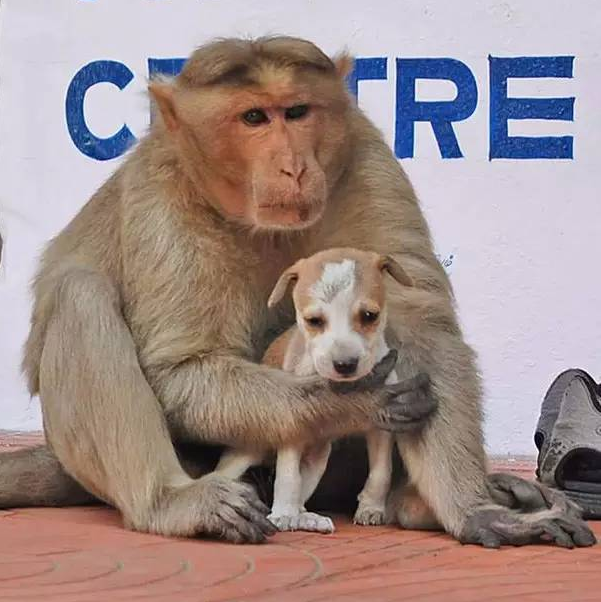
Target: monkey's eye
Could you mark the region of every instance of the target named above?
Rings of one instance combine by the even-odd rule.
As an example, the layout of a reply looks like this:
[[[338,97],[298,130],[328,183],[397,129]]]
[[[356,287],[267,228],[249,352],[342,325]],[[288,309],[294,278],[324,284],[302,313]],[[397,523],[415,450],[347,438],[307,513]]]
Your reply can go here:
[[[243,121],[249,125],[256,126],[267,122],[268,118],[266,114],[263,110],[254,108],[256,109],[251,109],[245,112],[242,116]]]
[[[285,112],[285,118],[289,120],[293,120],[302,118],[307,114],[309,110],[309,106],[305,104],[300,104],[302,105],[297,105],[287,108]]]
[[[325,322],[324,318],[319,316],[310,316],[305,318],[305,320],[306,324],[313,328],[319,328],[324,326]]]
[[[366,325],[375,323],[379,317],[379,314],[380,313],[366,310],[362,310],[359,315],[360,320],[362,324]]]

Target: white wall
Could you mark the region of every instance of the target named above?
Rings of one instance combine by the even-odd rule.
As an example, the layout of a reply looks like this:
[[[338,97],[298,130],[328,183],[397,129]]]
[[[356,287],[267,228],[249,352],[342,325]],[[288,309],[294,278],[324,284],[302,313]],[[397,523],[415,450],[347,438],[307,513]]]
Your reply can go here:
[[[149,116],[144,91],[148,58],[185,57],[193,47],[214,36],[286,33],[310,38],[331,53],[346,46],[358,57],[388,57],[388,80],[361,82],[358,99],[393,144],[395,133],[395,58],[453,58],[467,64],[477,84],[477,106],[470,117],[453,125],[463,158],[443,159],[429,123],[416,124],[414,157],[402,160],[420,196],[441,256],[453,255],[451,271],[466,335],[479,353],[486,384],[487,436],[492,453],[533,453],[531,439],[542,394],[557,371],[569,366],[580,365],[597,377],[601,371],[600,319],[601,285],[598,262],[601,113],[600,54],[601,7],[593,0],[571,3],[552,0],[491,1],[456,3],[443,0],[383,0],[379,2],[312,0],[250,2],[238,0],[3,0],[0,9],[0,229],[6,238],[5,259],[0,278],[0,428],[34,429],[41,425],[37,400],[30,401],[19,373],[20,350],[26,335],[30,304],[27,288],[42,244],[59,231],[121,160],[99,161],[81,154],[68,133],[65,116],[65,94],[76,71],[94,60],[113,60],[126,64],[135,77],[122,91],[108,83],[92,86],[84,100],[86,125],[100,138],[112,136],[125,122],[135,136],[143,134]],[[572,77],[509,80],[509,97],[576,98],[573,121],[512,121],[508,135],[572,136],[574,159],[489,159],[489,57],[574,56]],[[457,88],[449,81],[418,80],[417,95],[419,100],[453,100]],[[522,153],[527,143],[516,146]]]

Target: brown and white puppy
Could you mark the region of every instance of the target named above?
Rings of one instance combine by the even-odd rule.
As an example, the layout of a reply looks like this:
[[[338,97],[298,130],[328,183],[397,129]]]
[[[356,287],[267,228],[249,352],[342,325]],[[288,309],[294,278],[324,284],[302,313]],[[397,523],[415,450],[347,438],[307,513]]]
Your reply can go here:
[[[333,248],[298,261],[281,275],[268,301],[271,308],[282,299],[291,283],[297,323],[272,343],[262,362],[302,376],[316,374],[333,381],[352,381],[366,376],[389,351],[385,338],[386,312],[384,272],[388,272],[400,284],[411,286],[412,282],[400,265],[392,259],[376,253],[347,248]],[[306,511],[305,504],[315,490],[325,470],[331,448],[330,441],[293,442],[277,450],[276,475],[273,506],[269,518],[281,531],[296,530],[334,532],[334,526],[330,518]],[[361,524],[381,524],[384,520],[385,505],[390,486],[392,463],[393,436],[386,431],[371,429],[366,433],[370,468],[368,479],[359,497],[359,504],[354,521]],[[222,457],[216,471],[238,479],[250,466],[263,461],[263,453],[240,450],[227,450]],[[393,370],[386,382],[391,385],[399,381]]]

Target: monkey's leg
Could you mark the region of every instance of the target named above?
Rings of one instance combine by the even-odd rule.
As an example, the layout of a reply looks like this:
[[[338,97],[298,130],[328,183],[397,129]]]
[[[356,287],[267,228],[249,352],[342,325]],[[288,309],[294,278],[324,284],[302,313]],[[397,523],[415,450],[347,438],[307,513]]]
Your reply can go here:
[[[432,356],[424,362],[430,366],[431,387],[430,394],[438,397],[438,410],[420,433],[405,433],[397,438],[397,443],[411,482],[446,530],[462,542],[479,544],[489,547],[498,547],[503,544],[520,545],[550,540],[562,546],[591,545],[595,540],[585,523],[568,515],[558,507],[525,515],[495,504],[488,489],[482,427],[480,387],[472,350],[456,335],[439,333],[433,340],[437,343],[429,352]],[[412,355],[405,347],[405,357]]]
[[[98,501],[65,472],[57,459],[47,446],[24,449],[0,454],[0,508],[43,506],[65,506],[90,504]]]
[[[65,275],[58,288],[53,315],[47,325],[40,365],[40,391],[46,434],[55,454],[66,471],[92,493],[121,510],[126,526],[137,530],[179,536],[202,534],[225,537],[233,541],[261,541],[274,527],[262,516],[266,509],[249,486],[211,473],[195,481],[185,473],[178,461],[162,411],[138,364],[135,346],[120,312],[120,299],[107,279],[89,270],[77,269]]]
[[[390,488],[392,473],[392,454],[394,443],[394,437],[388,432],[376,430],[371,430],[366,434],[369,463],[369,474],[364,487],[358,497],[359,504],[354,517],[354,523],[365,525],[380,525],[385,523],[386,502]]]
[[[246,471],[252,466],[261,464],[263,458],[263,454],[256,452],[249,452],[244,450],[234,449],[226,449],[223,453],[214,472],[233,479],[238,479],[243,476]]]

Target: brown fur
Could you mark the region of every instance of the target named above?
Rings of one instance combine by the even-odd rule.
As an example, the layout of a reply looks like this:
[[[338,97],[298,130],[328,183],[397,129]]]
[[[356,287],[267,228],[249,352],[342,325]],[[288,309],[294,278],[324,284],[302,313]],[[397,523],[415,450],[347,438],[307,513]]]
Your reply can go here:
[[[303,379],[257,363],[273,334],[292,324],[291,310],[267,313],[266,300],[280,272],[299,258],[332,246],[352,246],[399,259],[415,285],[412,289],[390,288],[389,321],[400,341],[407,373],[428,372],[440,409],[423,431],[399,439],[411,481],[447,531],[460,537],[467,519],[492,502],[486,484],[481,419],[481,389],[473,351],[464,343],[456,318],[450,284],[432,249],[429,232],[410,183],[379,132],[348,97],[343,78],[351,63],[346,57],[333,62],[309,42],[284,37],[252,41],[225,40],[197,50],[174,82],[154,82],[150,89],[159,112],[150,133],[46,249],[33,288],[35,303],[23,364],[31,393],[40,393],[48,445],[68,475],[95,496],[119,508],[128,527],[171,535],[210,534],[236,541],[259,541],[273,530],[263,517],[265,510],[248,486],[209,474],[195,481],[181,466],[171,439],[228,444],[235,447],[275,447],[291,441],[342,436],[364,426],[390,392],[338,394],[318,379]],[[3,457],[0,463],[0,488],[4,507],[44,498],[44,492],[30,495],[21,489],[35,480],[17,474],[34,474],[39,465],[36,453]],[[270,127],[250,127],[241,121],[240,113],[262,106],[270,120]],[[287,120],[287,108],[307,103],[311,109],[304,119]],[[51,476],[45,463],[46,476],[38,484],[43,489]],[[55,479],[65,478],[55,462]]]

